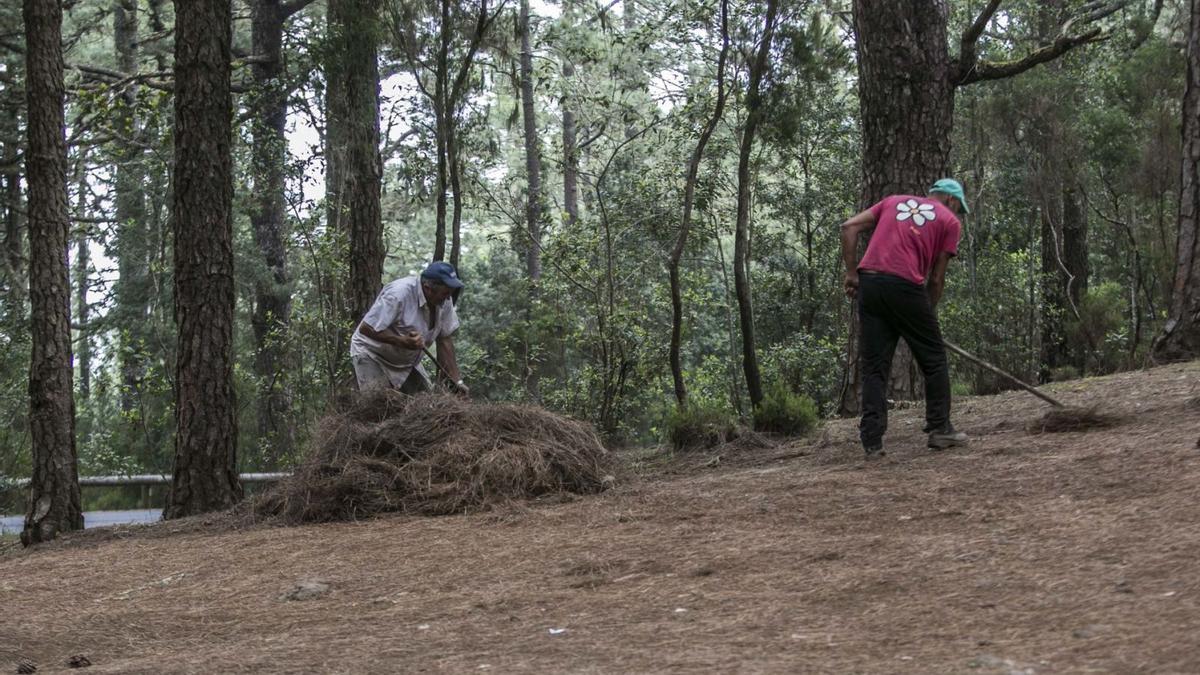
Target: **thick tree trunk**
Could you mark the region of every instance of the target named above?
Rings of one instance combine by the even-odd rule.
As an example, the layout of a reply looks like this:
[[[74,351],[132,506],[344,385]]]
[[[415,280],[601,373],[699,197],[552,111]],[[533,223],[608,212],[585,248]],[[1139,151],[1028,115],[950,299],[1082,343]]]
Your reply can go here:
[[[669,259],[668,264],[672,310],[672,330],[669,351],[669,359],[677,403],[681,408],[687,405],[687,393],[680,356],[683,316],[680,270],[680,263],[685,250],[691,226],[692,213],[699,170],[705,148],[722,116],[726,98],[725,80],[724,76],[729,47],[727,24],[727,0],[720,2],[720,33],[722,45],[717,62],[717,95],[713,111],[703,128],[689,161],[685,181],[683,207],[679,233]]]
[[[381,287],[384,257],[380,200],[382,176],[382,159],[380,155],[379,89],[377,3],[367,0],[330,0],[328,11],[331,47],[327,71],[327,145],[327,200],[330,209],[329,224],[345,233],[348,241],[350,265],[344,312],[347,327],[355,325],[369,309]]]
[[[252,101],[252,160],[254,189],[251,196],[250,219],[259,253],[267,271],[267,276],[257,278],[255,286],[255,302],[252,320],[255,339],[255,375],[258,382],[257,420],[259,444],[267,448],[264,459],[267,468],[277,468],[281,460],[294,452],[295,436],[289,414],[292,406],[289,376],[290,364],[288,344],[291,313],[291,294],[285,239],[285,210],[284,206],[287,102],[282,76],[282,38],[286,15],[278,0],[257,0],[252,9],[252,52],[262,59],[251,66],[256,92]]]
[[[29,383],[32,466],[29,507],[20,540],[27,546],[55,538],[60,533],[83,528],[74,434],[75,427],[70,336],[70,284],[67,260],[69,221],[66,184],[67,165],[64,112],[63,57],[61,43],[62,10],[58,0],[25,0],[23,7],[26,44],[27,142],[26,164],[29,195],[31,336],[32,346]]]
[[[854,0],[853,8],[859,75],[859,88],[862,134],[862,161],[863,185],[859,204],[864,208],[891,194],[924,194],[930,185],[945,174],[949,161],[955,92],[954,65],[946,48],[948,8],[944,0],[897,3],[886,0]],[[897,351],[889,381],[889,397],[918,399],[922,392],[910,352],[902,343]],[[857,313],[851,312],[852,327],[840,411],[844,414],[857,414],[860,408],[861,384],[858,374]]]
[[[752,407],[757,407],[764,397],[757,359],[750,278],[750,203],[752,184],[750,162],[756,130],[762,116],[761,82],[768,65],[768,58],[773,37],[777,12],[777,0],[767,0],[765,26],[755,59],[750,69],[746,99],[747,117],[741,136],[738,170],[737,209],[734,258],[735,286],[739,309],[739,317],[742,336],[743,368]]]
[[[176,0],[174,139],[175,166],[172,214],[174,223],[175,315],[179,333],[176,372],[176,422],[174,476],[163,518],[171,519],[231,508],[242,496],[236,461],[236,413],[232,375],[232,347],[235,300],[232,225],[231,95],[230,91],[231,7],[229,3]]]
[[[1183,105],[1182,135],[1183,139],[1179,223],[1174,281],[1172,289],[1170,314],[1162,332],[1156,339],[1152,351],[1153,358],[1161,363],[1200,357],[1200,237],[1197,232],[1200,218],[1200,0],[1192,0],[1190,4],[1190,24],[1187,51],[1188,69]]]

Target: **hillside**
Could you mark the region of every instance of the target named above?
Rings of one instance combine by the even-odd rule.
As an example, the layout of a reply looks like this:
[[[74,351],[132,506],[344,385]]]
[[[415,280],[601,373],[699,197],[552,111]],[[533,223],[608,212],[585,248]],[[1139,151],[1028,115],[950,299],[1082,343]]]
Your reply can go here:
[[[289,528],[224,529],[219,520],[86,533],[29,553],[9,547],[0,560],[0,672],[14,672],[21,658],[37,664],[39,673],[61,671],[71,656],[86,655],[93,672],[886,672],[891,673],[1200,672],[1200,362],[1057,385],[1050,390],[1069,403],[1095,405],[1124,419],[1118,427],[1090,432],[1031,435],[1023,427],[1046,407],[1024,393],[956,400],[956,420],[974,439],[971,447],[937,454],[924,450],[917,409],[894,412],[887,462],[862,464],[852,421],[833,422],[811,442],[678,460],[598,497],[511,507],[486,514],[437,518],[393,517],[371,522]],[[322,582],[329,590],[310,599],[283,599],[303,582]]]

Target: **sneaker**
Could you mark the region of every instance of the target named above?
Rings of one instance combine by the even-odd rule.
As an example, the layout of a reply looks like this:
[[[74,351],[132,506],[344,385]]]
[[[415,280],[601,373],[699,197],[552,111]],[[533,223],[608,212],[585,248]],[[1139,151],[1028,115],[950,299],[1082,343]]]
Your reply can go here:
[[[941,450],[953,447],[963,446],[967,445],[969,441],[969,437],[963,432],[955,430],[952,426],[947,425],[943,430],[931,432],[928,437],[928,448],[936,450]]]

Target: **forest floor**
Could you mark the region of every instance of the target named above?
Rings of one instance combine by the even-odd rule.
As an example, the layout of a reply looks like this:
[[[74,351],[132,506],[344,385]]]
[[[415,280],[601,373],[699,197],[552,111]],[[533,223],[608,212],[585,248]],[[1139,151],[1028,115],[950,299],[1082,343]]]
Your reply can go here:
[[[28,552],[11,545],[0,551],[0,672],[14,672],[23,658],[37,665],[39,673],[66,670],[68,658],[84,655],[95,672],[730,672],[925,673],[1200,672],[1200,362],[1054,385],[1049,390],[1069,403],[1095,405],[1124,419],[1114,429],[1033,435],[1024,428],[1047,408],[1024,392],[956,400],[956,424],[974,437],[970,447],[938,453],[925,450],[918,408],[894,411],[885,462],[863,464],[853,421],[834,421],[809,440],[650,462],[646,452],[628,454],[641,470],[604,495],[506,507],[486,514],[431,518],[398,516],[360,523],[228,530],[219,518],[81,533]]]

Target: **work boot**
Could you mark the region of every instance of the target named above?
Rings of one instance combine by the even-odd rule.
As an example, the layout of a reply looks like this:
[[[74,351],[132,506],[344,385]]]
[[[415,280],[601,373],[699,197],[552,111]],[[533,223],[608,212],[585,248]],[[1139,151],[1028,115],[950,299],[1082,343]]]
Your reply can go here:
[[[864,445],[865,459],[867,461],[872,461],[880,459],[886,456],[886,452],[883,449],[882,442],[869,445]]]
[[[967,445],[969,441],[969,437],[963,432],[955,430],[952,425],[948,424],[941,429],[931,432],[928,437],[928,448],[938,450]]]

